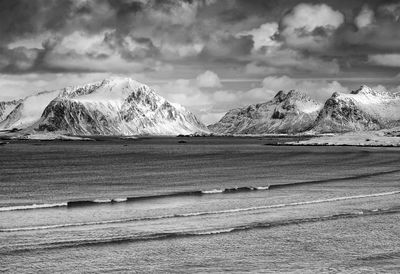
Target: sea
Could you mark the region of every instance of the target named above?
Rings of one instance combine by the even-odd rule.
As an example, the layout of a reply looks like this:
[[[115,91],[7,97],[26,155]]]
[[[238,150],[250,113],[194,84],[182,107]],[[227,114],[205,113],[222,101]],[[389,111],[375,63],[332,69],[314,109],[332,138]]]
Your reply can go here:
[[[9,273],[400,273],[400,148],[337,146],[297,146],[275,145],[291,138],[263,137],[160,137],[135,139],[103,138],[93,141],[12,141],[0,147],[0,272]]]

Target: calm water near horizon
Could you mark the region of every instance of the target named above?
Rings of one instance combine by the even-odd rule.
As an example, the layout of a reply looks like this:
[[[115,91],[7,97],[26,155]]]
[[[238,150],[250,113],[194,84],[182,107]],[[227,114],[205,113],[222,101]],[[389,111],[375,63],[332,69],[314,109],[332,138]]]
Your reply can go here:
[[[0,271],[15,273],[76,273],[85,272],[190,273],[194,272],[267,273],[273,272],[306,273],[324,272],[379,273],[400,273],[400,148],[269,146],[280,138],[200,138],[147,138],[135,140],[106,139],[93,142],[64,142],[14,141],[0,147]]]

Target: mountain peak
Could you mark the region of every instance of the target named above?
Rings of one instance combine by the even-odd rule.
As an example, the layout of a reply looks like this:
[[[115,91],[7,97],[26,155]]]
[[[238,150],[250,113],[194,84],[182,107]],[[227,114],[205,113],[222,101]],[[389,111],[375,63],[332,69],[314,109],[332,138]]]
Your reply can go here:
[[[293,98],[299,100],[307,99],[311,99],[304,93],[300,91],[294,90],[286,91],[282,91],[281,89],[274,97],[274,99],[279,102],[282,102]]]
[[[360,88],[359,88],[356,90],[351,91],[351,94],[368,94],[372,93],[372,89],[366,85],[361,85]]]
[[[14,107],[10,115],[0,123],[0,128],[19,128],[33,131],[54,132],[59,132],[77,135],[134,135],[138,134],[165,135],[190,134],[196,132],[207,132],[207,128],[191,113],[178,104],[171,103],[156,93],[151,87],[127,77],[114,77],[82,85],[68,87],[50,92],[44,92],[25,98],[18,107]]]
[[[356,95],[364,95],[381,96],[387,96],[388,94],[386,91],[382,90],[373,89],[369,87],[366,85],[362,85],[359,89],[352,91],[351,90],[351,94]]]
[[[314,130],[321,132],[341,132],[350,131],[375,130],[387,127],[387,128],[399,125],[400,121],[400,102],[399,98],[383,89],[378,88],[372,88],[364,85],[349,94],[345,93],[334,93],[325,103],[324,107],[317,118]]]
[[[322,105],[316,102],[302,92],[294,90],[288,91],[279,91],[272,100],[263,103],[255,104],[241,108],[231,110],[226,113],[219,122],[209,126],[212,131],[223,134],[256,134],[279,133],[296,133],[308,130],[312,125],[315,120]]]
[[[78,98],[83,99],[108,100],[123,100],[134,92],[141,91],[141,92],[152,93],[152,90],[146,85],[139,82],[128,77],[113,77],[82,85],[68,87],[64,88],[60,95],[61,98]]]
[[[108,84],[113,85],[111,84],[118,85],[125,85],[133,88],[142,86],[145,85],[129,77],[115,76],[109,78],[103,79],[102,83],[104,84]]]

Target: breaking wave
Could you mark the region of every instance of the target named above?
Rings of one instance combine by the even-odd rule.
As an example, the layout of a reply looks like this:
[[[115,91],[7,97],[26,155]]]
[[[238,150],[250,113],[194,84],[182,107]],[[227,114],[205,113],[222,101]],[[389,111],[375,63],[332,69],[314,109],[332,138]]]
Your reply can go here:
[[[4,207],[0,207],[0,212],[5,211],[25,210],[36,209],[50,208],[59,207],[65,207],[67,206],[67,202],[63,203],[45,204],[38,204],[26,205],[16,206]]]
[[[39,204],[27,205],[4,207],[0,207],[0,212],[5,211],[23,210],[42,209],[47,208],[66,207],[73,208],[71,207],[92,206],[107,203],[111,204],[116,203],[140,201],[154,199],[178,197],[191,196],[199,196],[213,194],[231,194],[244,192],[272,190],[281,188],[285,188],[306,185],[317,184],[341,181],[361,179],[375,176],[391,174],[400,172],[400,168],[396,170],[379,172],[364,174],[348,177],[332,178],[320,180],[307,181],[290,183],[274,184],[254,187],[250,186],[216,189],[187,191],[177,192],[155,195],[128,197],[109,199],[80,200],[76,201],[69,201],[61,203],[47,204]]]
[[[0,232],[13,232],[24,231],[41,230],[62,228],[71,227],[112,224],[133,222],[138,221],[147,221],[163,219],[174,218],[194,217],[196,216],[213,215],[235,213],[253,211],[259,210],[280,208],[325,203],[348,200],[367,198],[384,196],[400,194],[400,191],[391,191],[393,192],[388,192],[360,195],[339,197],[307,201],[287,203],[288,204],[278,204],[261,206],[241,208],[229,209],[213,211],[203,211],[186,213],[157,216],[153,216],[130,218],[111,220],[78,223],[60,224],[42,226],[26,227],[8,228],[0,229]],[[383,210],[375,209],[367,212],[374,213],[378,213]],[[364,214],[363,210],[358,212],[354,212],[351,214]],[[389,209],[383,209],[384,211]]]
[[[210,194],[221,194],[243,192],[255,191],[260,190],[268,190],[270,186],[263,186],[261,187],[240,187],[221,189],[202,190],[194,191],[187,191],[171,193],[156,195],[143,196],[129,197],[110,199],[103,199],[85,200],[71,201],[59,203],[49,204],[39,204],[27,205],[4,207],[0,207],[0,211],[7,211],[24,210],[39,209],[59,207],[75,207],[97,205],[99,204],[110,203],[110,204],[115,203],[128,202],[155,199],[183,196],[200,196]]]

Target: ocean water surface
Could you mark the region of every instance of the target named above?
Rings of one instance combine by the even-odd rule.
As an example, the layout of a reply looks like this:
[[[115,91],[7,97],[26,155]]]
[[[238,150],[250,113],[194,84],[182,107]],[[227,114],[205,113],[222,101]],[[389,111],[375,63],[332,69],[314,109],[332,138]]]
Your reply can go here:
[[[93,142],[63,142],[15,141],[0,147],[0,271],[15,273],[78,273],[85,272],[190,273],[197,272],[263,273],[278,272],[293,273],[380,272],[395,273],[400,271],[400,149],[393,148],[273,146],[274,138],[200,138],[146,138],[134,140],[104,139]]]

